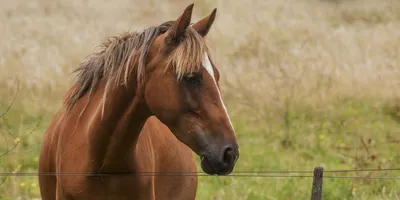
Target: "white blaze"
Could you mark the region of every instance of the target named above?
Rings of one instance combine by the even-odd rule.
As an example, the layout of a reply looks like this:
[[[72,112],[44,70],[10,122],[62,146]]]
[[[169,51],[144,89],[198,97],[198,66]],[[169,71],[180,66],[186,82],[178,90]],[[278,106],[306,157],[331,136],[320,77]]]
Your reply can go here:
[[[224,109],[226,115],[228,119],[231,126],[232,130],[234,130],[232,123],[229,116],[225,105],[222,99],[220,91],[218,87],[215,79],[214,72],[212,65],[207,54],[206,52],[203,61],[203,66],[210,75],[211,76],[213,80],[218,93],[219,98],[222,105]]]

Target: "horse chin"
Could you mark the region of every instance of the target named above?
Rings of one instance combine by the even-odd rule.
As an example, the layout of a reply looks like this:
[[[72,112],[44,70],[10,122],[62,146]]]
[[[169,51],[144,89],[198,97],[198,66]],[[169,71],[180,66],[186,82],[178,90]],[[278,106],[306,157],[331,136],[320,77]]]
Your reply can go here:
[[[203,171],[209,175],[216,175],[217,173],[213,168],[209,162],[205,157],[201,157],[201,167]]]

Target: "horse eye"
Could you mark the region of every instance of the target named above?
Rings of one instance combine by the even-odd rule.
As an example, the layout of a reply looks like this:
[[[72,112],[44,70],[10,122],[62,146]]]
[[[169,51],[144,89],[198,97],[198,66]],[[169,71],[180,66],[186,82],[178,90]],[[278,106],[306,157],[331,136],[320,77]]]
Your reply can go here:
[[[183,78],[183,82],[187,84],[197,85],[200,84],[201,80],[201,78],[200,74],[197,73],[193,74],[185,75]]]

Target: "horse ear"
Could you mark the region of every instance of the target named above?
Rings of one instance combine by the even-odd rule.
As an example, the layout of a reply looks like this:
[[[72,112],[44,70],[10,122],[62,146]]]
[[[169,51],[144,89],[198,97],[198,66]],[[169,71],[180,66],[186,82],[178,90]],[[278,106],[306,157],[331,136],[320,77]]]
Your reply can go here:
[[[200,20],[191,26],[203,37],[207,35],[215,19],[216,14],[217,10],[216,8],[215,8],[210,15]]]
[[[176,21],[168,30],[166,33],[165,42],[168,43],[179,41],[179,39],[183,37],[187,28],[190,24],[192,12],[194,4],[194,2],[187,7],[186,8],[183,13]]]

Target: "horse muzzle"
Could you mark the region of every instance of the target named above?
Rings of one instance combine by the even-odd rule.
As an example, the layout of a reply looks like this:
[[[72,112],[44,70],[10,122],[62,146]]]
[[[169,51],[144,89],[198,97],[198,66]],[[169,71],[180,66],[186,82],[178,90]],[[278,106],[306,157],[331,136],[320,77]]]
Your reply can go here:
[[[229,175],[233,170],[237,160],[239,156],[239,152],[237,148],[235,148],[231,145],[227,145],[223,147],[221,151],[205,153],[202,153],[200,157],[201,159],[201,167],[204,172],[210,175]]]

